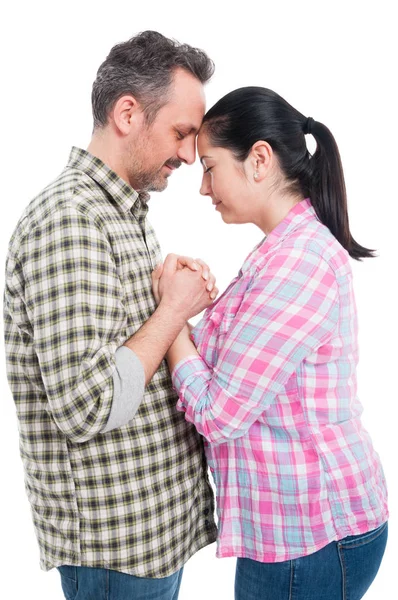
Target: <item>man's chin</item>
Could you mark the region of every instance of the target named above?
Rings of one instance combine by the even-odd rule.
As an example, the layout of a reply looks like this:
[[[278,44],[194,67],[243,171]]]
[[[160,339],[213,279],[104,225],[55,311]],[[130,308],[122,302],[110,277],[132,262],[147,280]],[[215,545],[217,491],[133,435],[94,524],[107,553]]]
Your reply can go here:
[[[163,178],[151,183],[149,187],[147,189],[149,190],[147,191],[158,192],[164,191],[167,188],[168,184],[168,179],[169,178],[165,177]]]

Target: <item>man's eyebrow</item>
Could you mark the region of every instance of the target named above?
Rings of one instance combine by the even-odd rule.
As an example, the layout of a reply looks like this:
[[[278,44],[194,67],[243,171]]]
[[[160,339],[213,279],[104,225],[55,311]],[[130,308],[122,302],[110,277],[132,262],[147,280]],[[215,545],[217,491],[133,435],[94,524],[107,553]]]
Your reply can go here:
[[[184,132],[188,132],[188,134],[194,133],[195,135],[199,130],[199,128],[194,126],[195,125],[179,123],[174,126],[179,129],[182,129]]]
[[[202,155],[204,156],[200,157],[200,161],[202,164],[203,166],[203,160],[206,159],[210,159],[213,157],[206,155]]]

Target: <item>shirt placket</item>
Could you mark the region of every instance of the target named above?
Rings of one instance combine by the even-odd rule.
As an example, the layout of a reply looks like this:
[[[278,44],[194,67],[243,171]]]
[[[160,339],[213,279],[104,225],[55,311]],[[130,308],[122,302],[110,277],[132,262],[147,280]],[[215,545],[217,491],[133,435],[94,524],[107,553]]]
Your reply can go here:
[[[146,231],[146,218],[148,210],[147,206],[142,206],[141,200],[137,199],[130,211],[133,220],[139,225],[143,240],[146,250],[149,263],[154,270],[156,266],[154,253],[152,253],[148,243]]]

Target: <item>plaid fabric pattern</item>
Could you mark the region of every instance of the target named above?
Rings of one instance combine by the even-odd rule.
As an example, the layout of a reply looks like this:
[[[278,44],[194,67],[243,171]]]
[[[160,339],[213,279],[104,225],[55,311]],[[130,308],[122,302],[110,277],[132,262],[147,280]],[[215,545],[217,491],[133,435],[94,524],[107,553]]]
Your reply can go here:
[[[362,409],[356,394],[357,326],[349,256],[328,230],[318,221],[309,201],[305,200],[296,205],[285,219],[248,257],[238,275],[223,294],[208,310],[191,333],[201,358],[190,357],[177,364],[173,374],[173,382],[180,396],[178,407],[206,439],[206,454],[216,482],[219,520],[218,556],[239,556],[265,562],[289,560],[315,552],[332,541],[376,528],[388,518],[385,481],[380,461],[360,420]]]
[[[176,398],[164,360],[147,388],[141,405],[133,420],[126,425],[102,435],[112,404],[116,349],[142,326],[156,308],[151,289],[151,272],[160,259],[160,249],[153,230],[147,219],[147,202],[98,159],[82,150],[73,147],[67,169],[25,209],[10,242],[6,270],[4,305],[7,372],[18,415],[21,454],[25,470],[26,489],[30,502],[44,570],[64,564],[108,568],[139,576],[156,578],[168,576],[179,569],[195,551],[215,540],[214,506],[201,437],[175,408]]]

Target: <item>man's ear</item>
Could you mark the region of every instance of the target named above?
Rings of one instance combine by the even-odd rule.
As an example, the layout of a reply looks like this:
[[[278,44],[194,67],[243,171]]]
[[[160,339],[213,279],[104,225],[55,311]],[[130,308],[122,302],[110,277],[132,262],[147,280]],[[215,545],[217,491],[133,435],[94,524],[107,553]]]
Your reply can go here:
[[[112,118],[116,127],[122,135],[128,135],[132,129],[136,127],[142,123],[144,117],[140,103],[131,95],[122,95],[116,102],[111,112]]]

